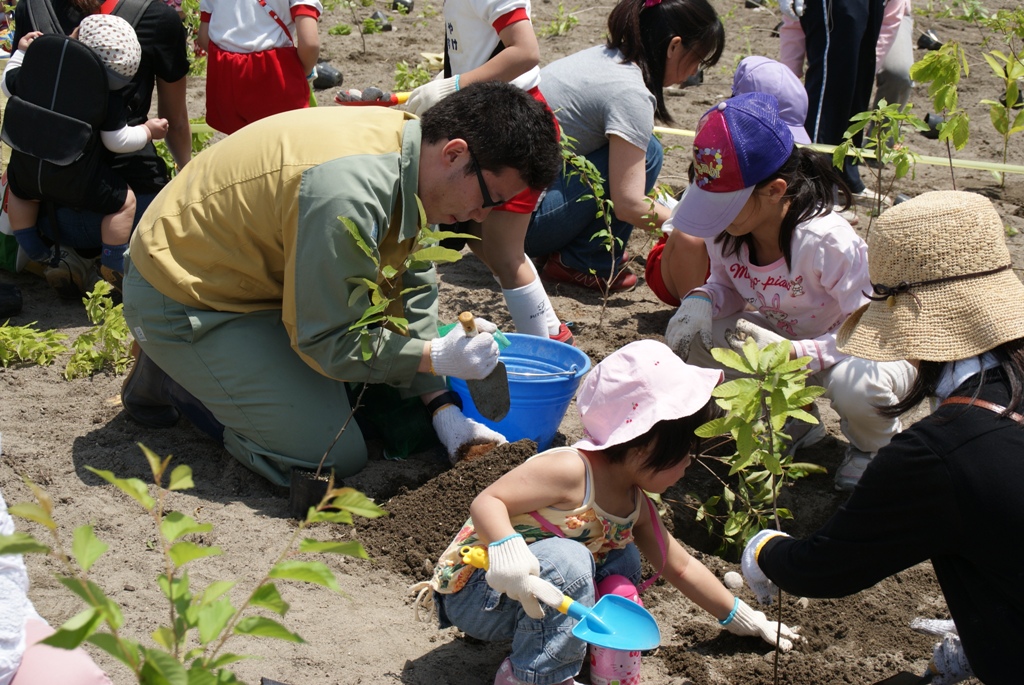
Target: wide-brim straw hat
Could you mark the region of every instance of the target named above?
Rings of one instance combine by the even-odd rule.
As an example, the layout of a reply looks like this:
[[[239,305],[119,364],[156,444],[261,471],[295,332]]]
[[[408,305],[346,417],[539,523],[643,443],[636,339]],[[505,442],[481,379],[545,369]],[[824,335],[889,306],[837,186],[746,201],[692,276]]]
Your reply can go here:
[[[1004,239],[1004,224],[989,200],[977,194],[954,191],[929,192],[893,207],[882,214],[869,235],[869,273],[874,292],[868,294],[872,301],[855,312],[842,324],[836,340],[842,353],[880,361],[909,360],[952,361],[972,357],[1024,335],[1024,286],[1013,270],[1010,255]]]

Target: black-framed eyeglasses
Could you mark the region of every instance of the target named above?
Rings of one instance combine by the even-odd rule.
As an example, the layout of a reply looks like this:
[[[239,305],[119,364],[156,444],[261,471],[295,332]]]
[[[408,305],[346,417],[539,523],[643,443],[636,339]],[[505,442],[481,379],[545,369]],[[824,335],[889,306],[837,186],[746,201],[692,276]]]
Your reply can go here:
[[[503,204],[503,200],[497,201],[493,200],[489,192],[482,174],[482,170],[471,149],[467,147],[480,187],[483,203],[481,208],[492,208],[497,206]]]

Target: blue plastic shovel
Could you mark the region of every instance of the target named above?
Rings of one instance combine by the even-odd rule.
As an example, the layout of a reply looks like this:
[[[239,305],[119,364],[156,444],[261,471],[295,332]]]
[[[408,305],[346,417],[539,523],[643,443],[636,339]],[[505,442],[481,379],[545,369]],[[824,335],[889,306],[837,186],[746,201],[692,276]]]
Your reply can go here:
[[[660,643],[660,631],[654,616],[639,604],[618,595],[607,595],[600,598],[592,609],[574,600],[551,583],[537,576],[531,576],[529,580],[529,591],[540,601],[577,620],[571,632],[576,638],[596,646],[619,650],[642,651],[656,648]],[[488,569],[487,550],[478,546],[464,546],[460,551],[464,563],[483,569]]]

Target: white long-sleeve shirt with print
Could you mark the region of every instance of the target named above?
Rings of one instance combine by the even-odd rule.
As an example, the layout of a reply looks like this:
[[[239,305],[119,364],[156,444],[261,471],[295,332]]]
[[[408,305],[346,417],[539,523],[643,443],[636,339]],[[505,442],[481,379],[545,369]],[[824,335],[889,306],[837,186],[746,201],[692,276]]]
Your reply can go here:
[[[698,289],[710,295],[715,319],[739,312],[749,305],[766,317],[776,332],[792,341],[797,356],[811,356],[809,367],[814,371],[828,368],[847,357],[836,350],[836,332],[844,320],[867,301],[866,294],[871,292],[866,245],[847,222],[833,212],[800,224],[794,229],[791,244],[791,268],[787,268],[784,257],[763,267],[751,264],[746,246],[730,257],[723,256],[723,243],[716,244],[713,238],[706,241],[711,263],[711,273],[707,283]]]

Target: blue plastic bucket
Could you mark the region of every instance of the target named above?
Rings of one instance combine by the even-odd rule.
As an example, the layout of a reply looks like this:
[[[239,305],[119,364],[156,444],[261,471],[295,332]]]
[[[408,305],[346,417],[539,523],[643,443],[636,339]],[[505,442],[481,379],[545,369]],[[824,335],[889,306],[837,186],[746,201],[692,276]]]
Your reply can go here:
[[[491,421],[482,417],[475,407],[464,380],[452,377],[447,380],[450,388],[459,394],[464,403],[463,414],[496,430],[512,442],[525,438],[536,442],[539,450],[548,449],[584,374],[590,369],[591,363],[587,355],[573,346],[545,338],[520,334],[505,334],[511,344],[501,352],[500,357],[505,364],[509,382],[510,410],[501,421]]]

